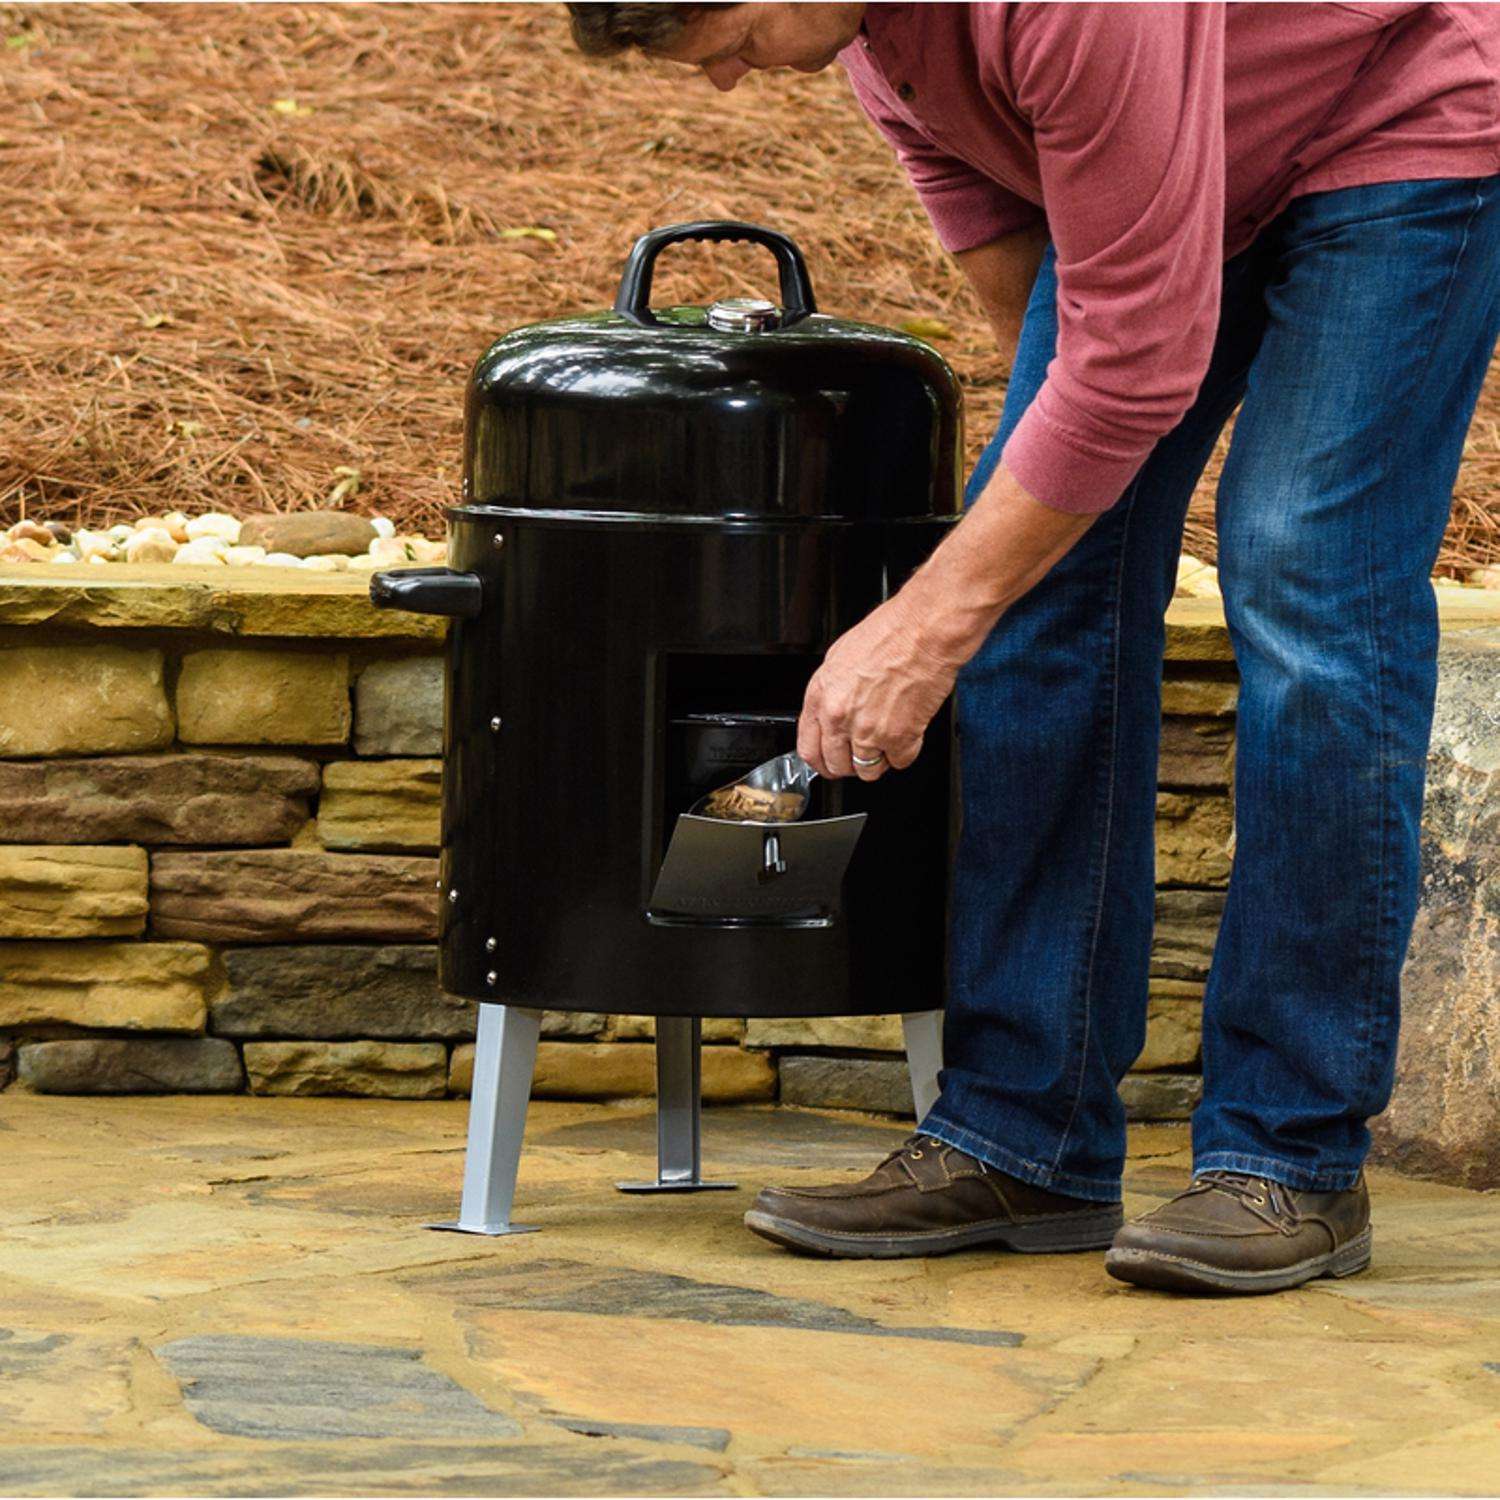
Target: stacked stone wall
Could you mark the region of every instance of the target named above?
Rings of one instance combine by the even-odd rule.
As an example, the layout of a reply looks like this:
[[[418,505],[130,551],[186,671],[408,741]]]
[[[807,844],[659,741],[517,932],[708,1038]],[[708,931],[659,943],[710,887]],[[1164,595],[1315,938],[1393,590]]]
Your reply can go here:
[[[476,1009],[439,989],[435,944],[441,762],[441,622],[373,611],[359,582],[334,577],[283,585],[176,568],[112,570],[106,582],[59,582],[28,569],[0,575],[0,1081],[42,1092],[246,1091],[269,1095],[335,1094],[429,1099],[468,1092]],[[1137,1118],[1181,1118],[1196,1100],[1201,992],[1228,876],[1235,683],[1221,626],[1192,616],[1173,624],[1158,805],[1158,921],[1147,1044],[1124,1092]],[[706,1021],[703,1081],[709,1101],[756,1100],[898,1112],[911,1108],[897,1017]],[[600,1014],[548,1015],[535,1083],[538,1097],[608,1098],[653,1092],[650,1019]]]

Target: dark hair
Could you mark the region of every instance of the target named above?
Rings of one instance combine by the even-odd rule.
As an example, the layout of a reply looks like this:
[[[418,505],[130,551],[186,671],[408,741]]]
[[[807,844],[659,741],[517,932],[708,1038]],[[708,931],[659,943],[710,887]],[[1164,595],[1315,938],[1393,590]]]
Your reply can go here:
[[[583,53],[593,56],[607,56],[617,54],[631,47],[648,48],[668,45],[680,35],[695,12],[709,7],[702,3],[569,3],[566,7],[571,16],[571,31],[574,42]]]

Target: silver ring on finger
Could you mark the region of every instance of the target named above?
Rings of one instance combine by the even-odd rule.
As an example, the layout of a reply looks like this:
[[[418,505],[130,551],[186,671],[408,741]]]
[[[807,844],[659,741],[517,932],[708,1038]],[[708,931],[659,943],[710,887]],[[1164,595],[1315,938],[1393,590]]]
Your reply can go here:
[[[871,757],[864,757],[850,751],[853,764],[862,768],[868,768],[878,765],[886,758],[883,752],[877,750]]]

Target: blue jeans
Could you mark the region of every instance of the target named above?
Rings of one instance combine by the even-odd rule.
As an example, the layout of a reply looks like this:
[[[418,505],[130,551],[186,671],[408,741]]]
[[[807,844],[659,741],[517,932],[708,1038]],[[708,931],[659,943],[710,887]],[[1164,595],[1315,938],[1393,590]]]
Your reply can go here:
[[[1023,1180],[1086,1199],[1118,1198],[1126,1133],[1117,1084],[1143,1046],[1154,904],[1154,825],[1164,629],[1188,500],[1225,421],[1241,406],[1217,498],[1221,590],[1240,677],[1235,776],[1236,855],[1204,1002],[1204,1097],[1192,1120],[1195,1168],[1251,1172],[1299,1189],[1343,1190],[1356,1180],[1368,1147],[1367,1119],[1385,1108],[1393,1078],[1401,968],[1416,907],[1420,810],[1435,684],[1436,610],[1429,576],[1446,522],[1463,442],[1500,325],[1500,178],[1391,182],[1297,199],[1224,269],[1223,311],[1213,360],[1190,412],[1157,446],[1125,494],[1036,588],[1008,612],[960,677],[956,698],[964,817],[956,864],[942,1096],[921,1129]],[[1049,251],[1030,300],[999,430],[970,480],[970,501],[981,491],[1054,353],[1056,277]]]

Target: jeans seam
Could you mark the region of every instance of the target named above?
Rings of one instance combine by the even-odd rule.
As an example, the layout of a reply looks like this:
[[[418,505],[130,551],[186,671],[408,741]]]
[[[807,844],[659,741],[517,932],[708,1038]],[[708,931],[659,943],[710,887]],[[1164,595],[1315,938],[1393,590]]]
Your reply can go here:
[[[1314,1170],[1275,1157],[1232,1151],[1214,1150],[1194,1159],[1193,1172],[1195,1177],[1209,1171],[1228,1171],[1265,1177],[1299,1191],[1346,1191],[1357,1182],[1361,1169],[1360,1162],[1344,1167],[1325,1167]]]
[[[1388,963],[1387,947],[1393,924],[1389,846],[1395,832],[1392,825],[1393,803],[1389,788],[1389,739],[1385,695],[1385,657],[1379,595],[1376,586],[1374,563],[1374,507],[1367,509],[1365,573],[1369,611],[1368,628],[1373,657],[1379,763],[1377,877],[1375,884],[1375,911],[1360,1033],[1361,1060],[1360,1097],[1368,1101],[1373,1089],[1376,1049],[1373,1043],[1378,1006],[1378,990]],[[1428,347],[1412,382],[1412,389],[1421,389],[1429,372],[1437,342],[1437,329],[1442,326],[1483,199],[1482,182],[1473,187],[1469,211],[1453,258],[1440,305],[1432,321]],[[1383,452],[1381,492],[1388,492],[1395,470],[1394,439],[1387,435]]]
[[[982,1161],[987,1165],[1022,1181],[1070,1196],[1082,1196],[1085,1191],[1100,1191],[1115,1194],[1108,1202],[1118,1201],[1120,1182],[1068,1173],[1043,1161],[1021,1155],[969,1129],[952,1123],[934,1110],[921,1123],[920,1134],[931,1136]]]
[[[1058,1173],[1081,1104],[1088,1073],[1088,1049],[1092,1034],[1092,1007],[1095,969],[1109,879],[1109,866],[1117,778],[1123,579],[1135,499],[1134,483],[1126,500],[1113,583],[1110,620],[1111,640],[1109,735],[1106,757],[1106,786],[1103,828],[1100,839],[1096,880],[1097,893],[1093,912],[1087,964],[1083,977],[1083,1033],[1079,1049],[1077,1085],[1051,1167]]]

